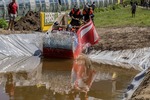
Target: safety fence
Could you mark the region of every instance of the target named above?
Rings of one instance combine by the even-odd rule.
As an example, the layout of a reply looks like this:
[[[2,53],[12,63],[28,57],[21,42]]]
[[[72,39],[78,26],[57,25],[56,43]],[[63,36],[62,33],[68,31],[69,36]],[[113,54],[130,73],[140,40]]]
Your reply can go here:
[[[72,8],[76,3],[80,9],[81,8],[82,9],[86,3],[90,3],[91,4],[93,0],[16,0],[16,1],[18,5],[18,14],[19,16],[23,16],[30,10],[35,11],[50,12],[54,12],[65,11]],[[0,18],[8,18],[8,9],[7,11],[8,6],[11,1],[12,0],[0,0]],[[115,4],[119,2],[118,0],[94,0],[96,4],[96,7],[107,7],[108,5]]]

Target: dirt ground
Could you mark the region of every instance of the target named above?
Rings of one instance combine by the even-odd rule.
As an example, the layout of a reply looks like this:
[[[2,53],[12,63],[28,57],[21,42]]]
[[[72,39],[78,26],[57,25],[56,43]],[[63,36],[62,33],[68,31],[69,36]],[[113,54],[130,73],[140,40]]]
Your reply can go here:
[[[21,17],[16,23],[15,21],[14,28],[15,30],[22,31],[22,30],[31,31],[31,30],[34,31],[40,31],[41,27],[40,29],[40,13],[38,12],[28,11],[30,12],[26,12],[28,13],[23,17]]]
[[[150,27],[124,27],[122,28],[98,28],[97,30],[99,33],[101,40],[100,38],[99,44],[98,44],[93,47],[97,50],[101,49],[102,50],[118,50],[133,49],[146,47],[150,47]]]
[[[97,28],[97,30],[99,34],[101,39],[100,39],[99,43],[94,46],[93,47],[97,50],[117,50],[134,49],[148,47],[150,47],[150,27],[122,27],[120,28]],[[144,81],[137,90],[134,94],[132,98],[132,100],[150,100],[150,72],[149,72]],[[0,34],[6,34],[19,33],[23,33],[28,34],[26,33],[31,33],[31,31],[16,31],[14,32],[0,29]]]

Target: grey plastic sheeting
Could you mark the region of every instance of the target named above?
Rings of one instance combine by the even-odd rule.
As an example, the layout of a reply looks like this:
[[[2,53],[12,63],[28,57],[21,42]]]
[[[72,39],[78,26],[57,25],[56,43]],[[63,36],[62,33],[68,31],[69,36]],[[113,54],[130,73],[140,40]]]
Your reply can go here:
[[[40,58],[35,56],[21,56],[23,57],[19,56],[21,57],[7,57],[3,59],[0,60],[0,74],[9,73],[9,72],[16,73],[21,71],[22,73],[22,71],[29,72],[36,68],[40,63]]]
[[[34,51],[41,50],[42,52],[43,39],[42,34],[38,33],[33,33],[35,34],[18,34],[4,35],[0,35],[0,59],[6,56],[31,56],[36,52]]]
[[[137,70],[141,71],[149,67],[150,63],[150,48],[144,48],[140,49],[134,49],[130,50],[114,51],[92,51],[89,55],[89,56],[91,59],[92,60],[99,63],[114,65],[126,68],[133,68]]]
[[[18,34],[4,35],[0,35],[0,74],[12,72],[12,73],[16,72],[23,71],[29,72],[35,69],[40,63],[40,58],[35,56],[32,55],[34,55],[37,50],[38,52],[38,50],[42,52],[43,38],[43,34],[39,33],[35,33],[33,34]]]
[[[131,97],[133,93],[134,93],[141,83],[146,75],[147,74],[150,63],[150,48],[142,48],[140,49],[125,50],[117,51],[93,51],[88,55],[91,60],[98,63],[113,65],[126,68],[134,68],[135,70],[139,70],[140,72],[141,73],[137,74],[127,88],[125,94],[124,92],[124,96],[123,100],[129,100]]]
[[[42,68],[42,64],[39,57],[33,56],[29,57],[26,56],[22,57],[8,57],[5,59],[0,61],[0,83],[4,88],[5,86],[6,81],[8,81],[6,76],[11,73],[13,77],[13,81],[14,81],[16,86],[30,86],[35,85],[35,83],[38,82],[34,80],[38,80],[40,77]],[[27,79],[24,78],[25,74],[27,78]]]

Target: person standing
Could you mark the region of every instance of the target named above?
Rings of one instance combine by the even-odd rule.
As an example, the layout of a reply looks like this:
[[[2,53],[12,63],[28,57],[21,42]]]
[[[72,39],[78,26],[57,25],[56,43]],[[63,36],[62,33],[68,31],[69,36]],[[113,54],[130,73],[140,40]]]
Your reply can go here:
[[[94,16],[92,8],[91,10],[90,7],[87,5],[85,5],[85,6],[82,13],[83,15],[83,20],[86,22],[90,20],[91,18],[93,21]]]
[[[91,5],[93,12],[94,12],[96,6],[94,1]]]
[[[16,0],[12,0],[12,2],[8,5],[8,9],[9,21],[8,30],[14,30],[14,21],[17,15],[18,11],[18,6],[16,2]]]
[[[131,7],[132,13],[132,17],[135,17],[136,9],[136,4],[135,1],[132,5],[132,9]]]
[[[130,3],[131,7],[133,5],[133,1],[131,0]]]
[[[71,20],[70,24],[73,26],[80,26],[81,25],[80,20],[81,19],[82,19],[81,11],[80,10],[77,6],[76,4],[73,9],[70,11],[69,15],[71,18]]]

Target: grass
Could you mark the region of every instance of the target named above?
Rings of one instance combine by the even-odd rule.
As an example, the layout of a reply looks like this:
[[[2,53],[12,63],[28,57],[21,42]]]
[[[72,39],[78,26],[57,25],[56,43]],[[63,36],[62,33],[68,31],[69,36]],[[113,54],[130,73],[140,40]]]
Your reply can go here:
[[[138,7],[137,8],[136,14],[134,18],[132,18],[131,9],[131,7],[129,6],[125,7],[126,8],[122,7],[118,9],[114,10],[110,10],[98,12],[95,13],[95,17],[94,20],[96,27],[118,27],[133,26],[149,27],[150,27],[150,10],[148,10]]]

